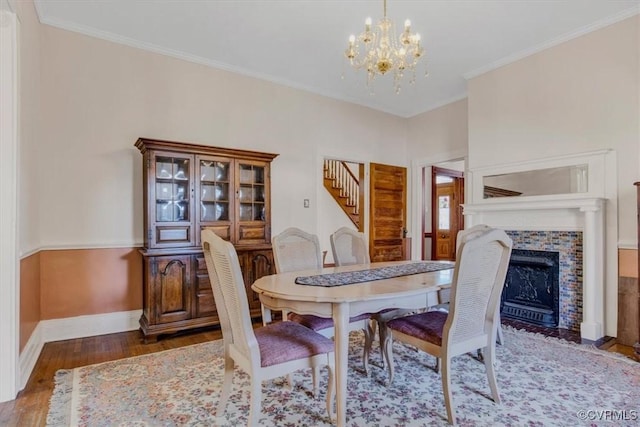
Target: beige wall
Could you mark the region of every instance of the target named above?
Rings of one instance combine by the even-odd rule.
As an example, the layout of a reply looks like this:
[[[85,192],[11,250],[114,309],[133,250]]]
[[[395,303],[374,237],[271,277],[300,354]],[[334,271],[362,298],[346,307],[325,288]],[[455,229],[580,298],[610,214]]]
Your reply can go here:
[[[635,196],[633,183],[640,175],[639,155],[640,127],[640,41],[639,36],[640,14],[618,23],[569,41],[472,79],[468,82],[469,106],[469,167],[474,168],[604,149],[613,149],[617,152],[618,186],[619,239],[627,244],[635,243]]]
[[[324,155],[358,161],[405,165],[405,120],[381,112],[195,64],[38,24],[26,27],[24,38],[34,41],[37,51],[23,45],[24,53],[33,54],[28,67],[23,68],[21,78],[32,81],[31,92],[21,94],[31,106],[22,123],[31,135],[23,146],[21,170],[28,194],[21,194],[20,216],[28,219],[21,233],[21,253],[41,250],[37,271],[29,257],[22,260],[23,267],[29,270],[22,281],[24,315],[21,342],[26,342],[33,329],[33,317],[42,320],[139,309],[142,301],[141,262],[134,248],[142,243],[142,157],[132,144],[142,136],[279,153],[272,167],[272,233],[293,225],[321,235],[328,250],[328,237],[342,212],[324,210],[319,200],[322,194],[321,166]],[[22,3],[29,20],[35,18],[31,2]],[[33,287],[33,275],[41,280],[39,289]],[[312,202],[309,210],[302,207],[305,197]],[[43,141],[36,140],[39,134],[47,136]]]
[[[452,152],[462,152],[466,154],[468,147],[468,117],[467,100],[466,98],[413,117],[408,120],[407,141],[407,152],[410,159],[429,158]]]
[[[468,82],[469,116],[469,168],[475,168],[584,152],[592,150],[613,149],[617,157],[617,176],[606,175],[605,180],[617,189],[617,199],[613,195],[607,205],[606,280],[605,285],[605,334],[616,336],[618,304],[617,255],[616,237],[621,247],[633,247],[636,243],[636,206],[634,181],[639,177],[640,105],[640,14],[628,19],[561,44],[472,79]]]
[[[50,27],[43,26],[43,66],[47,71],[42,77],[43,130],[48,140],[40,147],[39,164],[46,174],[40,193],[48,214],[40,217],[42,245],[46,247],[71,247],[130,246],[142,243],[143,232],[141,155],[132,145],[141,136],[279,153],[272,167],[272,230],[276,234],[288,226],[296,226],[320,234],[327,234],[317,194],[321,186],[321,156],[328,155],[359,161],[374,161],[402,165],[405,161],[405,123],[402,119],[372,110],[262,81]],[[303,208],[304,198],[310,198],[312,209]]]
[[[273,234],[293,225],[317,233],[328,250],[328,237],[339,221],[340,210],[325,210],[320,167],[324,155],[359,162],[376,162],[406,166],[413,160],[469,152],[469,162],[476,166],[538,157],[540,147],[546,156],[602,148],[617,148],[623,235],[631,239],[631,189],[625,187],[638,178],[638,17],[609,27],[471,80],[468,98],[407,120],[324,97],[38,24],[31,2],[19,2],[22,31],[21,55],[20,250],[22,254],[43,249],[38,255],[23,258],[21,265],[21,349],[39,320],[141,308],[141,263],[134,247],[142,242],[142,179],[141,156],[132,145],[139,136],[178,140],[280,153],[273,165]],[[305,197],[311,200],[311,209],[302,208]]]

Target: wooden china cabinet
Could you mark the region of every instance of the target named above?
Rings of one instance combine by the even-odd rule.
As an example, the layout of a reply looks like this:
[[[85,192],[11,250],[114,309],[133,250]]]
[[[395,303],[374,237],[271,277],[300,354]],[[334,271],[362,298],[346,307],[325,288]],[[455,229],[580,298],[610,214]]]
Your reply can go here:
[[[160,335],[219,323],[201,246],[200,230],[209,229],[235,245],[243,275],[252,317],[261,316],[260,300],[250,287],[257,278],[275,273],[271,248],[270,205],[270,165],[276,154],[207,146],[187,143],[139,138],[135,144],[143,155],[144,217],[143,280],[143,313],[140,320],[140,325],[146,341],[155,341]]]

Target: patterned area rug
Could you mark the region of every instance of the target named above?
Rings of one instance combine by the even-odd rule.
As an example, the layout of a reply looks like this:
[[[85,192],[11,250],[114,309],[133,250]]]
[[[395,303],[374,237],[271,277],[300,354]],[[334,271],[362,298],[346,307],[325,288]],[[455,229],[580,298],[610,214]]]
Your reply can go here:
[[[455,268],[455,264],[451,262],[424,262],[416,262],[393,266],[376,268],[370,268],[362,270],[307,276],[302,276],[295,279],[295,284],[331,287],[366,282],[429,272]]]
[[[453,363],[453,398],[457,407],[459,424],[463,426],[640,426],[640,365],[636,362],[599,350],[504,327],[506,345],[497,347],[497,369],[502,405],[492,403],[483,364],[470,354],[456,357]],[[226,413],[216,418],[215,409],[221,386],[223,365],[220,340],[163,352],[57,372],[47,420],[49,426],[247,426],[249,376],[236,368],[234,386]],[[435,359],[398,343],[393,345],[397,369],[393,385],[385,388],[386,372],[374,365],[368,378],[361,371],[362,333],[351,333],[348,383],[348,426],[447,426],[446,413],[439,375],[432,368]],[[324,391],[316,400],[310,395],[311,377],[307,371],[294,374],[294,390],[286,388],[282,379],[263,382],[263,404],[259,426],[330,426],[323,401]],[[324,369],[321,390],[326,390],[326,373]]]

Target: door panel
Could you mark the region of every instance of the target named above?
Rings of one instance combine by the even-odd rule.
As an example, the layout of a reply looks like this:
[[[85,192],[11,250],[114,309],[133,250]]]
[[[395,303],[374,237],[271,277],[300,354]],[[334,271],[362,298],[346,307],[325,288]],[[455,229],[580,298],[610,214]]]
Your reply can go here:
[[[403,240],[406,223],[406,168],[372,163],[370,167],[370,228],[369,232],[370,256],[372,262],[390,261],[403,259]]]
[[[452,228],[454,221],[454,210],[452,207],[452,202],[454,198],[454,189],[453,182],[449,184],[440,184],[437,186],[436,199],[436,205],[437,209],[435,210],[436,220],[435,240],[436,244],[435,259],[440,260],[454,260],[455,243],[454,241],[456,233]]]
[[[464,199],[464,180],[462,172],[441,168],[433,166],[432,171],[432,260],[455,260],[456,252],[455,244],[458,231],[463,228],[464,224],[461,205]]]

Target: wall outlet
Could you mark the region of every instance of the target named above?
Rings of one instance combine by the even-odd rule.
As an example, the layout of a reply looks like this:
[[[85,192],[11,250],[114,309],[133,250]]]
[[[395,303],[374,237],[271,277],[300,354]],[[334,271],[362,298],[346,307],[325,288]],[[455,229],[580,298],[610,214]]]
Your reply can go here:
[[[310,207],[310,203],[309,199],[304,199],[303,204],[304,208],[308,208]]]

